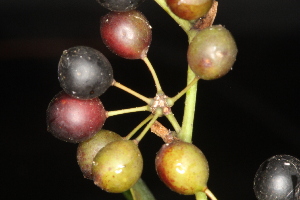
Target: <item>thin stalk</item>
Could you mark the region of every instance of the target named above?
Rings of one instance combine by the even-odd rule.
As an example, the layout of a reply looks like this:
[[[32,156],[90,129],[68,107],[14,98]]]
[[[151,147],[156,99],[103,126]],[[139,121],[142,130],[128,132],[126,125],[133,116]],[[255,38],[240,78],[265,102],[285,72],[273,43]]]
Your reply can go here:
[[[112,85],[127,92],[127,93],[131,94],[136,97],[147,103],[148,105],[150,104],[152,100],[151,99],[144,96],[140,94],[125,86],[118,82],[114,81]]]
[[[159,80],[155,71],[151,63],[148,58],[149,57],[144,57],[143,60],[147,66],[151,73],[154,80],[157,91],[157,94],[163,94],[163,93]]]
[[[190,32],[189,31],[192,27],[192,25],[190,21],[182,19],[175,15],[170,9],[167,5],[166,2],[166,0],[154,0],[158,5],[162,7],[162,9],[166,11],[168,14],[169,15],[173,18],[186,33]]]
[[[123,195],[126,199],[127,200],[134,200],[130,190],[128,190],[122,193]]]
[[[117,115],[129,113],[143,111],[150,111],[150,107],[147,105],[139,107],[124,109],[112,111],[107,111],[107,117],[109,117]]]
[[[182,124],[182,128],[178,135],[179,138],[184,141],[187,142],[191,143],[192,141],[193,128],[194,118],[195,108],[196,104],[197,88],[197,83],[194,84],[194,85],[190,87],[190,89],[186,92],[186,96],[185,103],[183,120]],[[193,71],[189,68],[188,67],[187,78],[187,83],[188,85],[191,81],[195,79],[195,75]]]
[[[155,114],[154,114],[152,119],[151,120],[140,134],[136,139],[137,142],[140,142],[150,128],[157,119],[160,115],[161,117],[161,112],[156,112],[160,109],[157,109]]]
[[[204,191],[207,196],[212,200],[217,200],[217,199],[211,191],[207,188],[205,191]]]
[[[142,179],[139,179],[135,185],[130,189],[132,196],[134,200],[155,200],[155,198],[152,193],[151,193],[149,189]]]
[[[173,103],[173,104],[188,91],[193,85],[197,83],[197,82],[200,78],[197,76],[195,76],[195,77],[192,82],[191,82],[180,92],[175,96],[174,97],[170,98]]]
[[[145,119],[137,126],[124,138],[128,140],[136,133],[136,132],[150,120],[153,118],[153,115],[151,114]]]
[[[171,114],[165,115],[166,117],[169,121],[175,130],[177,134],[178,133],[181,131],[181,128],[178,122],[173,113],[169,113]]]

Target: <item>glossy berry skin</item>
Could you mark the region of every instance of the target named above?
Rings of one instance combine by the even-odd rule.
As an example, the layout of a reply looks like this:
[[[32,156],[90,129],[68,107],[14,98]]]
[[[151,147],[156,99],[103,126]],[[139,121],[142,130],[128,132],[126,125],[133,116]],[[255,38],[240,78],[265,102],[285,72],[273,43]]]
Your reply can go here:
[[[188,20],[195,20],[200,18],[204,16],[209,11],[212,6],[213,2],[213,0],[166,0],[167,4],[170,8],[174,14],[183,19]]]
[[[292,156],[286,155],[277,155],[268,159],[261,164],[255,176],[254,181],[254,191],[256,196],[258,200],[293,200],[300,199],[300,193],[299,189],[300,185],[300,160]]]
[[[113,81],[113,71],[110,63],[104,55],[100,52],[92,48],[83,46],[76,46],[64,51],[59,62],[58,69],[58,76],[61,86],[66,93],[76,98],[85,99],[89,99],[100,96],[102,94],[110,87]]]
[[[132,10],[137,8],[144,0],[97,0],[98,3],[105,8],[110,10],[112,11],[123,12]]]
[[[77,143],[81,142],[90,138],[102,128],[106,119],[106,112],[102,103],[99,98],[95,98],[86,100],[78,99],[74,98],[62,91],[55,96],[50,103],[47,110],[47,127],[48,131],[52,133],[55,137],[66,142]]]
[[[140,12],[136,10],[134,10],[127,12],[111,12],[101,18],[101,22],[100,29],[101,36],[104,43],[110,50],[119,56],[128,59],[140,59],[144,58],[147,54],[152,38],[152,34],[151,27],[148,22],[144,15]]]
[[[77,152],[77,161],[80,168],[82,172],[84,177],[88,179],[93,179],[92,172],[92,163],[94,158],[99,151],[101,149],[109,143],[118,140],[122,140],[122,137],[116,133],[108,130],[102,129],[101,130],[94,135],[94,136],[87,140],[82,142],[78,145]]]
[[[133,141],[129,140],[118,140],[108,144],[99,151],[95,157],[92,168],[93,178],[95,184],[104,190],[108,192],[115,193],[120,193],[125,191],[131,188],[137,181],[140,177],[142,172],[143,166],[143,161],[141,153],[136,145]]]
[[[196,193],[200,191],[204,191],[207,187],[207,183],[209,175],[209,170],[208,163],[202,151],[193,144],[181,141],[174,141],[171,143],[163,145],[157,154],[155,161],[156,170],[161,180],[172,190],[178,193],[186,195],[191,195]]]
[[[202,79],[206,80],[210,80],[219,78],[225,75],[231,70],[233,65],[235,61],[238,50],[234,39],[230,33],[225,27],[218,25],[213,26],[209,27],[202,30],[194,37],[189,45],[187,55],[188,63],[193,72]]]

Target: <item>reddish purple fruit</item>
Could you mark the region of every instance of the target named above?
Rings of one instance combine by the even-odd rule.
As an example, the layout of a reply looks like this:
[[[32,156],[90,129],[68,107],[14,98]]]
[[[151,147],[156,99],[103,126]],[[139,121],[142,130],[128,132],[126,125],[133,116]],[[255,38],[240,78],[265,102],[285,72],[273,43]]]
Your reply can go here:
[[[174,14],[183,19],[188,20],[193,20],[198,19],[204,16],[210,9],[213,3],[213,0],[166,0],[167,4],[170,8]]]
[[[102,128],[107,117],[106,112],[102,103],[99,98],[87,99],[88,100],[78,99],[74,98],[68,95],[63,91],[62,91],[53,98],[48,107],[47,112],[47,127],[49,132],[50,132],[57,138],[67,142],[76,143],[81,142],[90,138],[98,131]]]
[[[128,59],[143,59],[147,54],[152,38],[152,34],[151,27],[145,16],[140,12],[136,10],[134,10],[127,12],[111,12],[101,18],[101,22],[100,29],[101,36],[104,43],[110,50],[119,56]]]
[[[207,188],[207,183],[209,175],[209,170],[208,163],[202,151],[193,144],[181,141],[173,141],[172,143],[164,144],[157,154],[155,161],[156,169],[158,175],[163,182],[172,190],[178,193],[186,195],[191,195],[201,191],[204,192]]]

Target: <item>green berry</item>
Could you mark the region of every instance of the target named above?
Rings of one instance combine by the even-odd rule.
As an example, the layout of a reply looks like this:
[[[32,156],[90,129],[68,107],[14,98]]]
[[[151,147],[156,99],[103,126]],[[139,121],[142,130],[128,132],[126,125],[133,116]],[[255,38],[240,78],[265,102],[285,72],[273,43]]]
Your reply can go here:
[[[101,149],[109,143],[118,140],[122,140],[122,137],[116,133],[115,133],[111,131],[102,129],[98,132],[91,138],[79,144],[77,150],[77,161],[80,168],[82,172],[84,177],[88,179],[93,179],[92,172],[92,163],[94,158],[100,149]]]
[[[155,161],[156,169],[158,175],[163,182],[172,190],[178,193],[186,195],[191,195],[196,193],[200,191],[204,191],[207,187],[207,183],[209,175],[209,170],[208,163],[202,151],[193,144],[181,141],[174,141],[168,144],[164,144],[157,154]]]
[[[215,25],[202,30],[194,37],[189,45],[187,55],[188,63],[194,73],[202,79],[206,80],[210,80],[219,78],[227,74],[229,70],[231,70],[234,63],[236,59],[237,51],[237,47],[233,37],[229,31],[224,27],[219,25]]]
[[[93,162],[92,169],[94,183],[105,191],[113,193],[120,193],[125,191],[131,188],[137,181],[140,177],[142,172],[143,166],[143,161],[141,153],[137,145],[133,141],[129,140],[118,140],[108,144],[99,151],[95,157]]]

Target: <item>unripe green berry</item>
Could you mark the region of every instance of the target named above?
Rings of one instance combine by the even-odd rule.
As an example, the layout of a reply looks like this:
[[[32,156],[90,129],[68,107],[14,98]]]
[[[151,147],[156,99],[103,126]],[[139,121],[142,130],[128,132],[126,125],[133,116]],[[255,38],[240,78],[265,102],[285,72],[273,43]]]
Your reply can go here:
[[[95,157],[93,163],[92,170],[94,183],[105,191],[113,193],[120,193],[125,191],[131,188],[137,181],[140,177],[142,172],[143,166],[143,161],[141,153],[137,145],[133,141],[129,140],[118,140],[108,144],[99,151]]]
[[[118,140],[122,140],[122,137],[116,133],[115,133],[111,131],[102,129],[98,132],[91,138],[79,144],[77,150],[77,161],[80,168],[82,172],[84,177],[88,179],[93,179],[92,174],[92,163],[94,158],[100,149],[101,149],[109,143]]]
[[[193,144],[181,141],[174,141],[168,144],[164,144],[157,154],[155,161],[156,169],[158,175],[163,182],[172,190],[178,193],[186,195],[192,195],[200,191],[204,191],[207,187],[207,183],[209,175],[209,170],[208,163],[202,151]]]
[[[228,30],[224,27],[220,25],[215,25],[202,30],[194,37],[189,45],[187,55],[188,63],[193,72],[202,79],[206,80],[210,80],[219,78],[227,74],[229,70],[231,70],[234,63],[236,59],[237,51],[237,47],[233,37]]]

